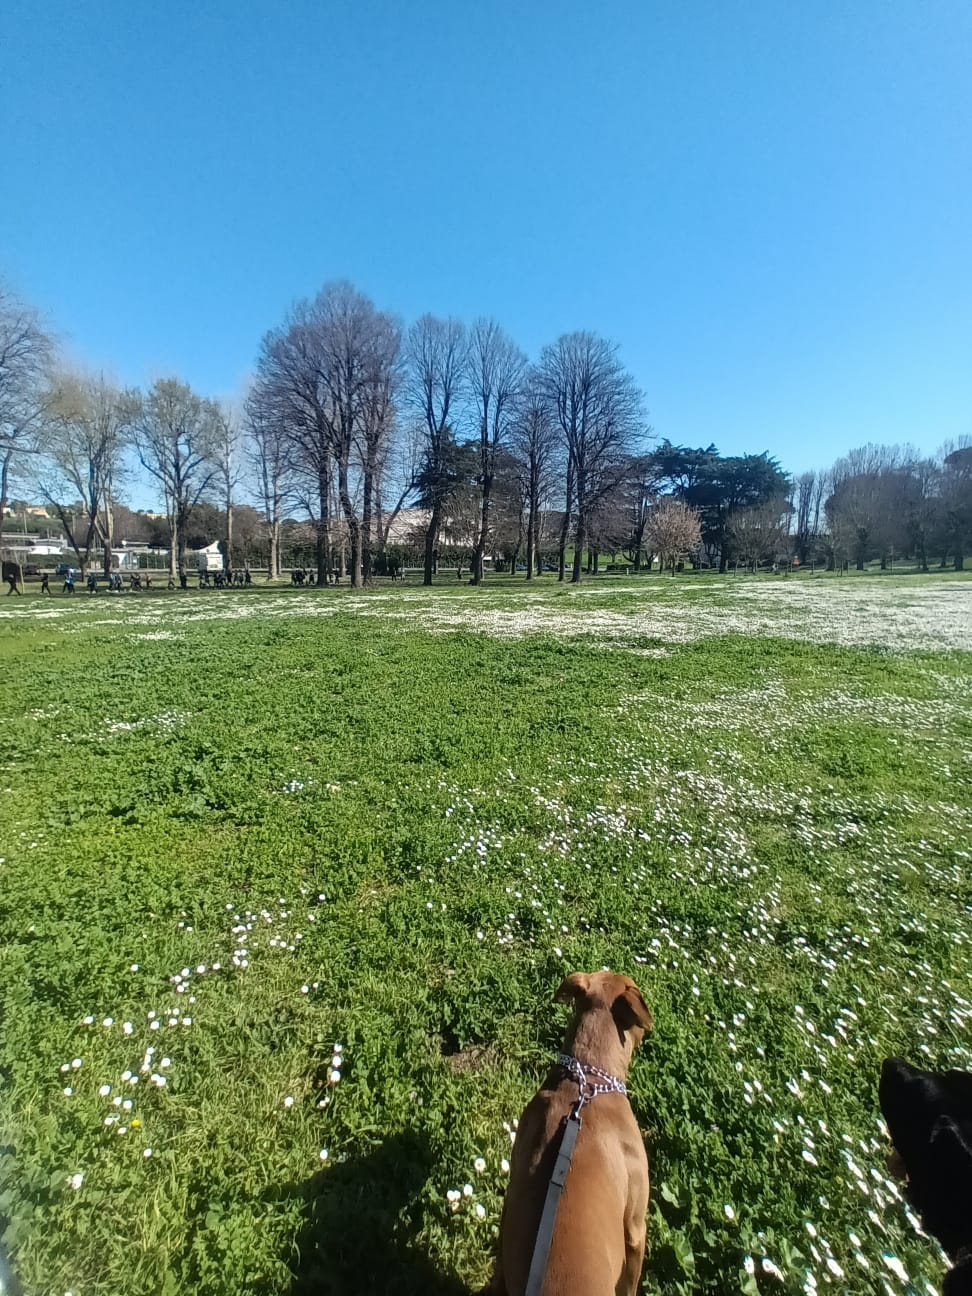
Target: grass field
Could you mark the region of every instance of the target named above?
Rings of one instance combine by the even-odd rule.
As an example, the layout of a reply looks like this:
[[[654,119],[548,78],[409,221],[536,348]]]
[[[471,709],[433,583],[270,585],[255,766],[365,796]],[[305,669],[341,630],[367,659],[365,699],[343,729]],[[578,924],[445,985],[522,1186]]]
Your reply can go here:
[[[935,1292],[944,1266],[886,1177],[875,1077],[888,1052],[939,1066],[972,1064],[972,651],[972,583],[963,579],[833,578],[615,581],[580,587],[346,591],[264,591],[2,601],[0,652],[5,681],[0,749],[0,1214],[7,1289],[38,1296],[389,1292],[452,1296],[488,1278],[514,1121],[558,1047],[566,1013],[550,1001],[565,972],[608,965],[637,978],[657,1023],[633,1065],[629,1091],[649,1147],[653,1186],[645,1292]]]

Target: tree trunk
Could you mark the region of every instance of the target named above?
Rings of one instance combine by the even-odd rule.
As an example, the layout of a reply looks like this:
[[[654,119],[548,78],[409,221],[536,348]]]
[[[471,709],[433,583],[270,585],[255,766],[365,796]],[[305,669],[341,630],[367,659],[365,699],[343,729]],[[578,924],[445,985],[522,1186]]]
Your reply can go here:
[[[437,499],[433,504],[429,524],[426,532],[424,560],[423,585],[432,586],[435,567],[435,553],[441,521],[441,505]]]
[[[105,521],[103,541],[103,569],[106,580],[111,574],[112,553],[114,540],[114,531],[113,512],[110,499],[106,498],[104,510],[105,516]]]
[[[169,555],[169,578],[174,581],[179,571],[177,546],[179,542],[178,527],[177,521],[174,516],[169,519],[168,525],[170,542]]]
[[[559,544],[558,581],[563,582],[565,578],[565,552],[570,530],[571,517],[574,505],[576,480],[576,469],[572,454],[568,459],[564,509]]]
[[[534,573],[536,538],[536,513],[534,501],[531,495],[528,507],[528,514],[526,540],[526,581],[534,579]]]
[[[230,497],[227,495],[226,506],[227,521],[226,528],[226,551],[224,559],[224,570],[228,573],[232,570],[233,530],[233,515],[234,507]]]
[[[2,527],[6,512],[10,465],[13,457],[13,450],[8,450],[4,453],[0,470],[0,533],[2,533]]]
[[[350,497],[348,477],[348,464],[346,459],[342,459],[339,464],[339,497],[347,526],[350,555],[350,579],[353,587],[361,588],[361,546],[359,522]]]
[[[956,546],[953,565],[955,571],[960,572],[964,571],[964,552],[960,546]]]
[[[484,569],[484,557],[489,531],[489,521],[492,479],[492,474],[484,474],[482,486],[482,497],[480,527],[472,559],[472,584],[477,586],[483,583]]]
[[[585,512],[579,509],[578,515],[571,580],[571,584],[580,584],[582,575],[583,552],[587,542],[587,520]]]
[[[318,471],[318,485],[319,513],[316,543],[317,585],[322,586],[327,585],[329,578],[329,531],[330,509],[330,487],[329,474],[323,461]]]
[[[268,580],[274,580],[279,574],[279,559],[280,525],[279,521],[268,521],[267,529],[268,537]]]
[[[362,513],[360,546],[361,552],[361,576],[363,585],[370,585],[372,578],[373,560],[372,543],[373,521],[373,498],[374,476],[373,467],[369,461],[365,468],[363,483]]]

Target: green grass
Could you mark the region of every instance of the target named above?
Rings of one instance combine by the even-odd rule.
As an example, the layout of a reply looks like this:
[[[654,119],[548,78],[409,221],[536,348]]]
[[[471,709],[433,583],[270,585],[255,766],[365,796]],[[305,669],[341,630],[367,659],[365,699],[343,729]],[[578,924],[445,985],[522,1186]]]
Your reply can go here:
[[[119,1296],[123,1293],[458,1292],[486,1281],[500,1209],[509,1132],[561,1039],[565,1012],[550,1001],[565,972],[608,965],[638,979],[657,1024],[634,1063],[630,1093],[649,1146],[653,1183],[646,1292],[804,1291],[808,1273],[840,1290],[905,1290],[881,1253],[900,1258],[917,1292],[943,1268],[886,1180],[875,1088],[881,1057],[898,1051],[931,1065],[968,1065],[972,991],[969,960],[972,654],[845,645],[872,621],[877,644],[917,600],[930,634],[960,634],[967,583],[884,579],[798,583],[803,598],[748,602],[768,581],[706,582],[703,592],[662,578],[580,592],[508,584],[375,594],[258,592],[22,603],[0,627],[5,684],[0,753],[0,1227],[11,1270],[30,1296]],[[455,1209],[446,1194],[469,1182],[474,1192]],[[340,1083],[328,1082],[336,1044],[342,1059]]]

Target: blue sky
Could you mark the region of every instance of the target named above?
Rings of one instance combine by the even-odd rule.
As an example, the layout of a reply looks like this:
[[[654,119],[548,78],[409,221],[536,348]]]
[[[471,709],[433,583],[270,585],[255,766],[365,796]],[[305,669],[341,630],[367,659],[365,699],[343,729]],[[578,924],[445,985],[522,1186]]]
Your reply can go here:
[[[863,441],[909,441],[929,449],[972,428],[972,6],[965,0],[746,0],[512,3],[425,0],[326,2],[6,0],[2,26],[0,270],[58,326],[73,357],[134,384],[173,372],[209,396],[238,392],[263,336],[292,301],[344,276],[408,320],[423,312],[495,315],[532,355],[563,331],[587,327],[616,339],[644,390],[656,434],[733,453],[769,449],[791,470],[821,465]]]

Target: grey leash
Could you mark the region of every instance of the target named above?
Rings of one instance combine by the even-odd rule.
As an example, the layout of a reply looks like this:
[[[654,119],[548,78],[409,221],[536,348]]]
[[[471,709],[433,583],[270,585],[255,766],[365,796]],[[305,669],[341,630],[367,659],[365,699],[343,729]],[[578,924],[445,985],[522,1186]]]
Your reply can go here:
[[[545,1198],[524,1296],[540,1296],[552,1242],[557,1213],[576,1142],[582,1123],[581,1112],[584,1106],[599,1094],[607,1092],[626,1094],[626,1086],[622,1081],[594,1066],[580,1063],[573,1055],[559,1054],[557,1062],[559,1066],[578,1082],[579,1095],[567,1118],[557,1156]]]

